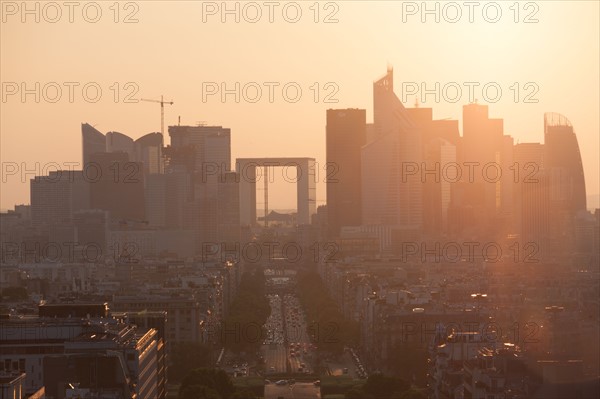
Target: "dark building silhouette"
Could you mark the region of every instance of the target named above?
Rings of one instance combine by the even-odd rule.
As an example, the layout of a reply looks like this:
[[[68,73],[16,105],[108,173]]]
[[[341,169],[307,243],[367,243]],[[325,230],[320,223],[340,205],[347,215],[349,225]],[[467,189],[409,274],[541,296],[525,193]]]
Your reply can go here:
[[[551,199],[554,205],[572,213],[586,209],[586,192],[583,166],[577,138],[572,125],[568,119],[562,115],[555,113],[546,113],[544,120],[544,130],[545,144],[544,165],[551,175],[552,183]]]
[[[481,234],[493,234],[494,228],[501,211],[501,182],[495,182],[493,171],[489,174],[485,171],[486,165],[496,164],[503,166],[503,150],[504,146],[503,119],[490,119],[488,115],[488,105],[473,103],[463,106],[463,149],[461,162],[464,166],[473,163],[474,167],[473,180],[464,175],[465,180],[473,183],[477,188],[482,190],[483,201],[475,206],[482,206],[481,219],[474,220],[475,228],[479,230]]]
[[[547,113],[544,117],[544,166],[549,179],[549,197],[550,217],[549,229],[552,240],[552,247],[558,251],[569,252],[573,251],[575,246],[574,240],[575,218],[578,212],[586,212],[586,193],[583,167],[578,142],[573,127],[568,119],[562,115],[555,113]]]
[[[82,150],[83,164],[84,166],[91,161],[91,155],[97,153],[102,152],[106,152],[106,136],[102,133],[87,123],[82,123]]]
[[[31,211],[32,225],[38,227],[51,225],[57,223],[68,222],[72,221],[73,213],[79,210],[88,209],[90,202],[90,194],[88,182],[81,171],[59,170],[61,171],[51,171],[48,176],[37,176],[30,180],[30,191]]]
[[[452,167],[451,164],[456,164],[460,150],[461,139],[459,132],[457,120],[433,120],[433,109],[416,107],[405,109],[411,119],[419,129],[421,137],[423,162],[419,165],[421,182],[423,191],[422,195],[423,205],[423,229],[429,235],[437,235],[447,232],[448,226],[448,209],[451,198],[451,187],[453,182],[458,182],[459,178],[456,167]]]
[[[148,175],[155,174],[160,174],[164,173],[163,146],[163,135],[160,133],[149,133],[135,140],[135,148],[136,160],[143,163],[144,167],[144,174]]]
[[[361,149],[362,175],[362,225],[379,225],[400,226],[404,229],[421,229],[423,221],[422,186],[420,174],[405,173],[408,165],[420,165],[422,161],[422,146],[421,142],[422,130],[412,119],[407,110],[393,91],[393,70],[389,68],[385,76],[373,83],[374,109],[374,124],[369,126],[369,142]],[[332,208],[328,212],[335,212]]]
[[[353,226],[361,224],[361,147],[366,144],[366,110],[356,109],[328,109],[327,114],[326,141],[327,179],[328,227],[330,237],[338,237],[341,226]]]
[[[91,208],[109,211],[112,219],[122,219],[143,221],[145,217],[144,184],[144,176],[142,172],[142,164],[138,162],[130,162],[126,152],[105,153],[93,153],[89,166],[90,202]]]

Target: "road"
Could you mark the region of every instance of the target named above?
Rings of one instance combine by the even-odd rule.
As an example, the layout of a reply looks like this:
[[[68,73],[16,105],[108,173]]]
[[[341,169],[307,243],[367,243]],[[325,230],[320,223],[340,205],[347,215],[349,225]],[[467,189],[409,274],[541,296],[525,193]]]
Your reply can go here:
[[[262,346],[263,356],[265,360],[266,368],[267,375],[271,373],[287,373],[287,355],[286,350],[284,345],[280,344],[269,344]]]

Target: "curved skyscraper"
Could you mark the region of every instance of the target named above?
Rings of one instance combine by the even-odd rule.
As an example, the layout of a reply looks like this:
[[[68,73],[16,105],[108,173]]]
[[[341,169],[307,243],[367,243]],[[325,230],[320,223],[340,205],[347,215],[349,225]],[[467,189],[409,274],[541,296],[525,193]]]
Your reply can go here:
[[[548,216],[549,236],[551,240],[551,248],[560,253],[572,253],[576,249],[575,234],[575,222],[578,212],[586,210],[586,194],[583,167],[577,138],[574,132],[573,127],[567,118],[557,113],[546,113],[544,119],[544,127],[545,139],[543,165],[548,181],[549,209]]]
[[[545,142],[544,167],[550,174],[551,181],[550,192],[550,200],[554,205],[572,213],[582,210],[586,210],[586,193],[583,166],[577,138],[572,125],[566,117],[557,113],[546,113],[544,117],[544,130]]]
[[[128,154],[129,161],[134,161],[136,157],[134,143],[133,139],[126,135],[119,132],[108,132],[106,135],[106,147],[105,151],[110,153],[119,152],[124,152]]]
[[[149,133],[135,140],[136,159],[144,164],[144,170],[146,174],[160,174],[164,173],[163,157],[162,153],[163,141],[163,137],[161,133]]]

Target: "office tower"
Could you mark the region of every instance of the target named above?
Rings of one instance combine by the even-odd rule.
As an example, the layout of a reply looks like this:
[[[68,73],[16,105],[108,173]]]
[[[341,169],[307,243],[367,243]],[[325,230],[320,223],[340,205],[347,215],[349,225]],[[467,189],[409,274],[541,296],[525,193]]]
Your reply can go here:
[[[496,168],[503,163],[502,157],[504,145],[503,130],[503,119],[490,119],[488,115],[488,106],[474,103],[463,106],[463,150],[461,162],[464,165],[473,165],[474,171],[472,180],[479,188],[483,190],[482,219],[473,222],[482,233],[491,234],[500,212],[501,182],[496,180]]]
[[[456,164],[459,154],[460,138],[457,120],[433,120],[433,108],[422,108],[418,107],[405,109],[413,123],[420,129],[423,155],[423,161],[418,167],[418,174],[421,180],[423,192],[423,225],[425,232],[431,235],[438,235],[446,232],[448,225],[447,214],[450,201],[451,185],[461,179]]]
[[[195,190],[195,185],[192,176],[183,165],[176,165],[166,175],[165,188],[166,198],[165,196],[166,208],[165,206],[166,218],[165,223],[166,227],[171,229],[192,228],[197,223],[193,213],[198,206]]]
[[[90,164],[92,155],[98,153],[110,153],[123,152],[128,154],[128,160],[132,162],[139,162],[143,163],[143,168],[142,172],[146,175],[151,174],[164,173],[163,144],[163,137],[161,133],[150,133],[145,135],[134,141],[133,139],[126,135],[118,132],[109,132],[105,135],[86,123],[82,124],[83,162],[84,166]]]
[[[407,111],[393,91],[393,71],[389,68],[387,74],[374,83],[374,140],[363,147],[361,152],[362,170],[362,224],[378,224],[399,225],[405,228],[420,229],[422,225],[422,188],[420,173],[408,173],[408,168],[420,165],[422,160],[421,131],[411,118]]]
[[[80,210],[74,213],[73,218],[73,225],[75,228],[75,241],[81,245],[93,245],[100,249],[102,254],[107,253],[107,243],[109,227],[109,212],[97,209],[91,209],[89,210]]]
[[[513,230],[515,234],[522,234],[522,185],[525,182],[532,184],[536,183],[537,178],[543,168],[543,157],[544,149],[542,143],[519,143],[514,145],[513,150],[513,164],[510,169],[506,170],[505,173],[508,173],[513,180]]]
[[[91,155],[97,153],[102,152],[106,152],[106,136],[87,123],[82,123],[82,150],[83,164],[84,166],[91,161]]]
[[[355,226],[361,224],[361,148],[366,142],[366,110],[356,109],[328,109],[327,114],[326,139],[327,178],[327,194],[329,237],[338,237],[342,226]]]
[[[149,226],[154,227],[165,227],[167,224],[167,175],[163,174],[149,174],[145,180],[145,215]]]
[[[195,231],[197,248],[201,248],[203,242],[213,241],[217,239],[218,211],[218,185],[222,174],[231,170],[231,153],[230,130],[219,126],[204,126],[170,126],[169,131],[171,142],[171,146],[165,150],[167,154],[168,160],[170,175],[168,186],[176,185],[177,195],[169,194],[170,198],[167,207],[172,208],[169,204],[173,202],[177,203],[177,207],[169,210],[173,216],[167,216],[167,224],[171,223],[172,218],[180,221],[179,225],[185,228],[189,228]]]
[[[544,167],[549,178],[550,192],[550,212],[551,216],[549,229],[553,242],[553,248],[560,249],[566,253],[574,250],[575,246],[574,240],[575,218],[578,212],[586,211],[586,190],[582,162],[577,139],[572,125],[568,119],[562,115],[555,113],[547,113],[544,117]]]
[[[517,196],[519,223],[520,227],[519,234],[519,242],[522,250],[527,245],[529,249],[536,250],[535,259],[541,260],[545,259],[549,249],[550,239],[549,231],[551,218],[550,197],[550,182],[548,174],[544,169],[540,169],[531,179],[521,180],[516,186],[515,192]]]
[[[128,158],[131,162],[136,160],[136,154],[135,147],[133,139],[128,136],[118,132],[107,132],[106,135],[106,148],[105,152],[113,153],[114,152],[124,152],[128,154]]]
[[[406,135],[410,131],[414,124],[402,103],[397,97],[394,92],[393,85],[393,68],[388,68],[386,75],[374,82],[373,87],[374,114],[375,136],[379,136],[384,135],[390,132],[402,132]]]
[[[134,141],[135,148],[136,160],[143,163],[144,167],[144,175],[160,174],[164,173],[164,161],[162,152],[163,144],[163,137],[161,133],[149,133]]]
[[[432,108],[426,108],[417,107],[413,108],[406,108],[405,111],[414,124],[420,131],[422,145],[423,155],[425,155],[427,144],[436,139],[440,139],[456,147],[458,160],[459,155],[458,151],[461,145],[461,139],[458,127],[458,120],[452,120],[448,119],[436,120],[433,119],[433,112]]]
[[[94,153],[87,168],[90,187],[90,204],[91,208],[109,211],[112,219],[144,220],[145,215],[144,186],[144,176],[142,172],[142,164],[138,162],[130,162],[126,152],[105,153]]]
[[[545,143],[544,166],[549,171],[551,178],[551,199],[555,208],[573,213],[586,209],[586,192],[584,175],[581,156],[576,135],[570,121],[562,115],[555,113],[547,113],[544,117],[544,133]]]
[[[512,223],[514,216],[514,176],[510,173],[514,167],[514,141],[511,135],[503,135],[501,151],[497,160],[498,167],[493,168],[489,168],[488,179],[493,180],[498,180],[498,184],[496,184],[496,206],[498,214],[497,223],[497,229],[501,236],[505,236],[512,231]]]
[[[239,184],[239,174],[235,172],[227,172],[219,182],[218,187],[218,193],[217,238],[218,242],[239,242],[241,233],[240,229]]]
[[[448,210],[451,198],[451,188],[452,182],[458,181],[458,177],[456,165],[456,146],[441,138],[437,137],[430,140],[424,144],[424,161],[420,167],[431,173],[422,175],[423,181],[423,227],[425,232],[430,235],[439,235],[447,231],[448,225]]]
[[[217,165],[219,172],[231,171],[231,162],[230,129],[219,126],[169,126],[169,133],[171,140],[171,147],[176,150],[180,150],[187,147],[193,148],[193,171],[200,172],[204,171],[210,175],[212,170],[206,170]]]
[[[89,186],[81,171],[63,171],[51,171],[48,176],[38,176],[30,180],[30,190],[31,212],[32,225],[37,227],[46,225],[47,226],[57,223],[70,222],[74,212],[83,209],[88,209],[90,202],[90,197]]]

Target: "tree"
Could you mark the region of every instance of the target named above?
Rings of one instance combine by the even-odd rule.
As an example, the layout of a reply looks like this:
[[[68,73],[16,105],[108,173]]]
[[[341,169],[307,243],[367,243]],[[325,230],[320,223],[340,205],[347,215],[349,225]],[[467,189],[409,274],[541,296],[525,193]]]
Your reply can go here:
[[[230,378],[226,373],[226,372],[220,369],[199,368],[190,371],[183,379],[181,384],[179,393],[180,399],[183,399],[182,394],[186,392],[186,387],[199,386],[203,386],[211,389],[217,392],[219,398],[228,399],[233,393],[235,389]]]
[[[395,345],[392,349],[388,362],[388,366],[394,374],[408,381],[414,381],[415,384],[419,386],[425,386],[427,377],[427,363],[428,355],[425,349],[416,345],[406,342],[402,342]]]
[[[409,389],[409,384],[405,381],[401,379],[387,376],[380,374],[374,374],[369,376],[363,388],[366,393],[370,394],[379,399],[390,399],[395,392],[403,392]]]
[[[247,272],[242,275],[237,295],[232,302],[227,317],[223,322],[221,327],[222,331],[221,338],[224,339],[224,346],[236,353],[243,352],[252,352],[256,351],[262,342],[262,338],[265,334],[263,327],[271,311],[269,302],[266,296],[265,285],[265,277],[263,271],[258,268],[251,272]],[[228,331],[234,331],[234,334],[227,334]]]
[[[215,390],[203,385],[188,385],[187,387],[181,388],[179,392],[178,399],[223,399]]]
[[[208,367],[211,365],[211,348],[208,346],[200,343],[192,342],[182,342],[180,343],[173,343],[171,353],[171,364],[168,369],[169,373],[169,380],[178,381],[193,369]]]
[[[250,390],[248,389],[242,389],[235,392],[234,393],[231,397],[231,399],[259,399],[259,396],[258,396]]]

